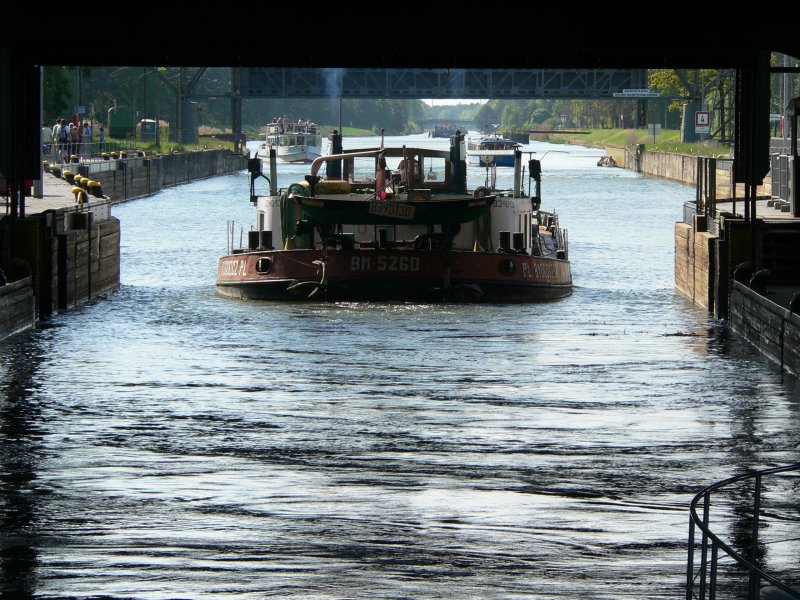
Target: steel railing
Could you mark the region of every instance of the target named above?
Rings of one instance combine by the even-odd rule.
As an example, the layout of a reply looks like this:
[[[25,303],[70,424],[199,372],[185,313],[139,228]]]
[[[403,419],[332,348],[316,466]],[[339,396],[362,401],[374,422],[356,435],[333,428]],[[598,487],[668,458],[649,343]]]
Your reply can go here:
[[[747,600],[757,600],[761,593],[762,583],[767,582],[771,588],[775,598],[800,598],[800,588],[791,586],[765,570],[763,564],[759,564],[759,527],[764,511],[762,504],[763,479],[783,473],[800,471],[800,464],[775,468],[749,473],[724,480],[708,487],[696,495],[691,503],[688,547],[686,599],[715,600],[717,592],[720,558],[720,551],[733,560],[740,569],[743,577],[747,577]],[[750,516],[750,538],[748,547],[739,551],[735,550],[711,531],[709,523],[712,494],[724,488],[730,488],[733,484],[752,481],[752,494],[753,500]],[[696,533],[697,528],[701,532],[699,566],[695,567]],[[698,508],[702,514],[698,515]]]
[[[63,164],[75,162],[75,157],[79,163],[95,160],[102,160],[104,154],[110,154],[114,152],[126,152],[130,155],[136,152],[141,145],[135,140],[118,141],[118,140],[102,142],[84,142],[77,145],[52,142],[43,146],[43,159],[54,164]]]

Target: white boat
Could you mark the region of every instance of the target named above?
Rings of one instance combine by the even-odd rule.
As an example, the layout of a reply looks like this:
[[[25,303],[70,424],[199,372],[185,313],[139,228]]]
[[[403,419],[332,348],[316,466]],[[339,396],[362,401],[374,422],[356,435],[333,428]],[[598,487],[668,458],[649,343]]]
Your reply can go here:
[[[322,155],[322,138],[316,124],[301,118],[297,122],[291,121],[286,116],[273,118],[272,123],[268,124],[265,142],[261,144],[257,155],[268,161],[270,148],[275,148],[278,161],[289,163],[310,163]]]
[[[515,152],[522,147],[522,144],[494,134],[472,139],[467,140],[466,149],[467,159],[470,165],[485,166],[513,166],[515,159]]]

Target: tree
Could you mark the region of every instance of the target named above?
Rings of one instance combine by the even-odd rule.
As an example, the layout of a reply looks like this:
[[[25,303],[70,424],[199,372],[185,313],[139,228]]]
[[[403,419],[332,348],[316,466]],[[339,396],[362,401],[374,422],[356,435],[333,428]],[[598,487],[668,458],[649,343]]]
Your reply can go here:
[[[58,118],[70,118],[72,113],[72,99],[73,93],[72,89],[74,78],[74,67],[60,66],[44,66],[42,75],[43,83],[43,117],[47,123],[53,122]]]
[[[660,92],[661,96],[672,100],[669,107],[670,111],[681,111],[684,103],[690,100],[701,100],[715,88],[720,72],[714,69],[675,70],[667,69],[649,70],[649,87]]]
[[[487,102],[482,105],[475,114],[475,123],[478,129],[483,130],[492,130],[499,121],[497,113],[493,107],[491,102]]]
[[[524,120],[523,112],[518,104],[514,102],[510,102],[505,104],[502,111],[501,118],[501,125],[503,129],[518,129],[522,127]]]
[[[537,125],[541,124],[552,117],[552,113],[546,108],[537,108],[532,111],[530,120],[532,124]]]

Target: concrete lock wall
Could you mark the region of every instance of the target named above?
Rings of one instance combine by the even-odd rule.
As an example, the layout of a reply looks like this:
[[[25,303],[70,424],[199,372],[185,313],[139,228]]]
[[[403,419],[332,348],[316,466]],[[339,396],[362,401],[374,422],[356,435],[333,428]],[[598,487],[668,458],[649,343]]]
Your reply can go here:
[[[778,305],[739,282],[734,281],[732,285],[730,305],[730,320],[732,329],[742,336],[759,350],[761,354],[796,376],[800,375],[800,316]]]
[[[111,215],[111,207],[114,203],[155,193],[164,188],[210,177],[236,172],[246,168],[246,158],[223,149],[210,151],[179,153],[155,157],[136,157],[81,165],[84,175],[100,182],[105,199],[93,198],[85,205],[46,211],[17,220],[15,225],[16,245],[13,255],[27,264],[30,276],[0,287],[0,339],[34,327],[37,320],[43,320],[60,311],[71,308],[99,295],[118,290],[120,283],[120,248],[121,230],[119,220]]]
[[[31,276],[0,286],[0,340],[33,327],[35,323],[35,303]]]
[[[716,303],[716,257],[718,250],[718,237],[706,231],[705,219],[704,215],[694,215],[694,224],[690,225],[682,222],[676,223],[675,230],[675,284],[676,290],[700,306],[712,311]]]
[[[61,310],[70,308],[100,294],[117,289],[119,285],[120,231],[119,221],[100,206],[95,206],[96,210],[76,211],[50,211],[21,219],[16,224],[17,245],[16,256],[28,265],[31,275],[30,279],[31,293],[35,298],[36,319],[45,319]]]
[[[91,213],[78,213],[86,216],[82,219],[72,219],[67,231],[58,235],[59,250],[58,255],[58,271],[59,275],[57,291],[58,309],[68,309],[98,295],[118,289],[120,281],[120,221],[114,217],[98,222],[92,222]]]
[[[637,164],[637,157],[635,152],[625,152],[625,167],[643,173],[669,179],[683,183],[692,185],[696,182],[697,170],[697,157],[688,155],[660,152],[647,151],[639,154]]]
[[[235,172],[247,168],[245,156],[231,153],[227,150],[209,150],[205,151],[169,154],[150,157],[135,157],[86,166],[87,176],[101,183],[103,194],[116,202],[151,195],[165,188],[193,181]]]
[[[624,167],[644,174],[665,178],[688,185],[694,186],[697,182],[699,162],[698,156],[654,151],[641,151],[637,153],[635,147],[628,147],[624,155]],[[742,198],[744,194],[743,184],[739,184],[734,188],[731,178],[732,159],[718,159],[715,172],[716,190],[716,197],[720,199],[737,197]],[[769,195],[771,191],[771,180],[768,176],[756,190],[756,195]]]

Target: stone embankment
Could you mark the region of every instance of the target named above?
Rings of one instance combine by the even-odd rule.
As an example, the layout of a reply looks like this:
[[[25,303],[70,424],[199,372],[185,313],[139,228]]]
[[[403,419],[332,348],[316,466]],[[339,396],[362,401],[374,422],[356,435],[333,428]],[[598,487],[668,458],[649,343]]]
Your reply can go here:
[[[696,156],[644,151],[637,147],[625,149],[617,163],[636,171],[696,187],[687,194],[683,219],[675,225],[675,290],[731,325],[731,329],[748,341],[767,359],[793,375],[800,375],[800,269],[795,261],[800,248],[800,220],[795,209],[773,198],[770,175],[756,191],[756,199],[752,206],[755,211],[755,222],[744,220],[743,184],[732,184],[732,159],[709,161]],[[756,259],[751,257],[756,248]]]
[[[246,157],[222,149],[157,156],[122,157],[48,166],[42,177],[42,198],[25,198],[25,211],[17,215],[10,215],[10,207],[6,207],[6,215],[0,219],[0,262],[4,267],[4,274],[0,279],[0,340],[31,328],[54,314],[116,290],[120,284],[120,222],[112,213],[112,206],[117,203],[153,194],[165,188],[246,169]]]

